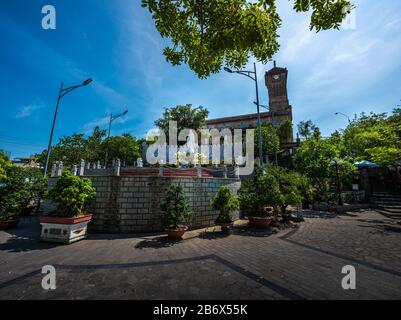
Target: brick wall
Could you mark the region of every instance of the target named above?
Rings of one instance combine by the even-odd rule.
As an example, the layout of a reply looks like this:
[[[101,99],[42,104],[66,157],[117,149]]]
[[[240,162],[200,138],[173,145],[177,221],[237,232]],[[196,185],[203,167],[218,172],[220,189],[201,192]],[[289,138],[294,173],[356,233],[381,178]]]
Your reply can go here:
[[[211,208],[210,201],[220,186],[229,184],[236,194],[240,185],[240,181],[233,179],[211,178],[138,177],[120,176],[89,176],[98,192],[91,205],[87,208],[88,212],[95,215],[90,225],[90,231],[95,232],[150,232],[163,230],[162,221],[162,213],[160,209],[160,204],[168,187],[172,184],[182,184],[189,199],[190,205],[193,211],[192,227],[195,228],[213,225],[219,213]],[[234,212],[232,217],[238,219],[238,212]],[[54,179],[50,179],[49,185],[54,185]]]

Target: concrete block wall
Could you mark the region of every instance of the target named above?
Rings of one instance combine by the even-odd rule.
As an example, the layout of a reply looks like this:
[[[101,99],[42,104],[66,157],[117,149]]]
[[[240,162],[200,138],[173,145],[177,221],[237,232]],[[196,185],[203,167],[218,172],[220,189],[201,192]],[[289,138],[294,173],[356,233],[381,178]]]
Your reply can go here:
[[[89,176],[98,192],[91,205],[87,208],[88,212],[95,215],[90,225],[90,231],[95,232],[125,233],[134,232],[150,232],[163,230],[162,221],[163,214],[160,210],[160,204],[168,187],[172,184],[182,184],[188,197],[193,213],[191,225],[196,228],[213,225],[218,215],[218,211],[212,210],[210,203],[211,197],[215,195],[220,186],[229,184],[235,194],[240,186],[240,181],[233,179],[211,178],[171,177],[117,176]],[[240,213],[234,212],[232,218],[237,219]]]

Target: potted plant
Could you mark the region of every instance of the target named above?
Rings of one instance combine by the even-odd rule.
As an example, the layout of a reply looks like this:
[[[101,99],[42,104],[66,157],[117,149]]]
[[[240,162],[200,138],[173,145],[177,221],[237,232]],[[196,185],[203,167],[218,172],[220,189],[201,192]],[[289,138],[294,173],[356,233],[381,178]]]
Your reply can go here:
[[[43,178],[39,169],[35,168],[24,168],[13,165],[5,155],[0,152],[0,229],[2,230],[16,227],[19,222],[19,218],[22,214],[34,200],[38,199],[39,196],[43,194],[46,186],[46,179]]]
[[[267,169],[261,166],[256,166],[253,177],[249,180],[242,183],[239,193],[240,207],[242,212],[248,217],[250,226],[256,228],[266,228],[271,225],[272,217],[272,213],[266,209],[270,206],[276,207],[280,202],[280,191],[279,186],[274,176],[269,173]]]
[[[215,224],[220,226],[223,233],[229,233],[230,229],[233,225],[233,221],[229,213],[239,208],[239,204],[238,197],[232,193],[231,188],[227,185],[220,187],[218,191],[211,201],[212,207],[215,210],[219,210],[219,215],[215,221]]]
[[[163,221],[164,225],[167,229],[168,234],[168,238],[173,239],[181,239],[185,232],[188,228],[187,225],[192,213],[189,207],[188,199],[185,194],[184,189],[182,185],[172,185],[166,190],[166,195],[160,207],[161,211],[164,213],[164,217]]]
[[[74,175],[66,170],[57,181],[53,189],[49,191],[48,198],[58,204],[58,208],[47,216],[40,217],[40,222],[42,226],[41,239],[43,241],[55,242],[69,244],[81,240],[87,236],[87,226],[93,215],[85,213],[84,208],[90,199],[96,195],[96,191],[92,186],[91,179],[83,178]]]

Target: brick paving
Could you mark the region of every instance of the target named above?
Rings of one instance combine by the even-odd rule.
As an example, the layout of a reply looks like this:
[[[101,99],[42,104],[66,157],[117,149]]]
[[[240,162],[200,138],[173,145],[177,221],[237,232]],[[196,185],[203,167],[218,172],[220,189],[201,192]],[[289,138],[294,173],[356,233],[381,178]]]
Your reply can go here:
[[[6,232],[0,230],[0,299],[401,299],[401,231],[395,222],[372,211],[365,211],[341,216],[331,215],[309,218],[299,226],[278,232],[250,230],[244,226],[238,225],[232,235],[225,237],[215,232],[213,228],[188,233],[185,240],[180,242],[169,242],[161,235],[132,234],[128,235],[90,235],[88,239],[68,246],[63,246],[38,242],[39,226],[36,220],[25,221],[16,229]],[[53,291],[42,290],[40,269],[45,265],[53,265],[57,272],[57,289]],[[356,269],[356,290],[349,291],[341,289],[341,268],[346,265],[353,265]]]

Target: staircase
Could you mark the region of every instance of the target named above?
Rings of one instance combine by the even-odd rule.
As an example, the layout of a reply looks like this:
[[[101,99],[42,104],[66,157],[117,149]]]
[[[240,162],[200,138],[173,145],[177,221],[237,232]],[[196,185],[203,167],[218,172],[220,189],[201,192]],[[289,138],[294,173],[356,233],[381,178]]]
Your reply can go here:
[[[393,194],[384,192],[374,192],[371,198],[371,202],[378,212],[390,218],[397,219],[401,219],[401,195],[397,194]]]

